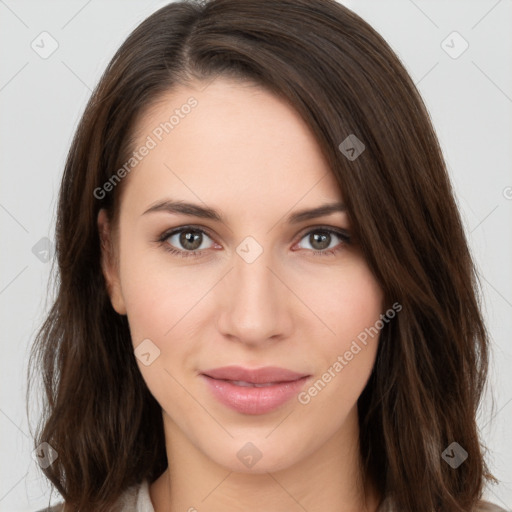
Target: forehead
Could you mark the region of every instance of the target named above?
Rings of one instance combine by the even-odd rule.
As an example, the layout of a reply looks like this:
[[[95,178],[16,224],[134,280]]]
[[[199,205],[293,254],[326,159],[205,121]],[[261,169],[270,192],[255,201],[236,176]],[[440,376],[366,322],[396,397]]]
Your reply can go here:
[[[161,96],[142,116],[135,127],[135,150],[146,146],[150,147],[130,174],[127,195],[138,202],[140,207],[166,195],[186,200],[194,198],[219,204],[227,201],[242,208],[250,204],[270,207],[277,204],[290,208],[306,195],[315,204],[326,199],[341,199],[341,191],[311,131],[296,111],[284,101],[258,85],[221,78],[209,83],[178,87]]]

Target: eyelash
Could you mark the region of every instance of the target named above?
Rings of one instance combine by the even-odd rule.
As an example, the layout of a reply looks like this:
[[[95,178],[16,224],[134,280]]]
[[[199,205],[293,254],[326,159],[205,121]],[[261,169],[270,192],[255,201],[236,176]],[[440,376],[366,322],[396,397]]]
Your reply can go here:
[[[164,250],[179,257],[200,257],[205,250],[187,251],[180,250],[170,245],[167,241],[171,236],[182,232],[191,231],[197,232],[212,238],[205,230],[195,226],[181,226],[181,227],[166,231],[160,235],[156,241],[163,246]],[[340,238],[341,242],[336,247],[329,249],[325,249],[321,251],[305,249],[316,256],[330,256],[334,255],[343,248],[343,245],[350,244],[351,238],[346,232],[328,227],[319,226],[308,231],[301,236],[300,240],[313,233],[319,232],[333,234]]]

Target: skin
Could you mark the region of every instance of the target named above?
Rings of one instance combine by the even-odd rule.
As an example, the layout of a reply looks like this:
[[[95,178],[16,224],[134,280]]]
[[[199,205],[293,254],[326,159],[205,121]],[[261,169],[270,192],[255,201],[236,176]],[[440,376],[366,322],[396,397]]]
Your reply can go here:
[[[312,375],[315,383],[366,327],[374,325],[383,311],[383,294],[357,246],[334,236],[322,246],[311,239],[313,234],[326,227],[351,231],[347,212],[337,212],[293,225],[286,221],[289,214],[344,199],[341,191],[307,125],[287,103],[258,86],[220,77],[206,87],[197,83],[173,89],[143,115],[136,127],[138,148],[158,125],[193,94],[199,104],[136,167],[124,181],[118,225],[112,226],[103,210],[97,219],[103,242],[103,268],[114,310],[128,317],[134,349],[147,338],[160,350],[160,354],[148,367],[136,360],[146,384],[162,408],[169,468],[149,488],[155,511],[200,511],[375,511],[380,500],[371,483],[363,486],[359,465],[357,400],[369,379],[376,355],[379,337],[372,339],[306,406],[294,398],[274,411],[260,415],[240,414],[219,403],[199,376],[200,371],[231,364],[254,368],[273,365]],[[177,235],[157,243],[157,238],[168,229],[189,225],[205,229],[200,256],[180,257],[165,250],[166,244],[186,252]],[[143,214],[153,204],[170,198],[216,208],[224,218],[224,222],[162,211]],[[250,264],[235,251],[248,235],[254,238],[264,251]],[[252,468],[245,467],[236,454],[247,442],[253,443],[263,456]],[[325,244],[340,249],[335,254],[325,254]]]

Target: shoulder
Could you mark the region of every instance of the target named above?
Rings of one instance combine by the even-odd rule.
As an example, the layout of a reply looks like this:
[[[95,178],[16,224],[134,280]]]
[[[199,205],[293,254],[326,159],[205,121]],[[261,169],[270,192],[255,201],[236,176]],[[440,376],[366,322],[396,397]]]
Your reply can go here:
[[[471,512],[511,512],[511,510],[507,510],[493,503],[484,500],[480,500]],[[391,498],[388,497],[382,501],[376,512],[397,512],[395,507],[393,505]]]
[[[125,490],[119,498],[112,509],[112,512],[155,512],[150,498],[148,481],[145,480],[141,483],[133,486]],[[38,512],[65,512],[64,503],[62,502],[47,508],[36,511]]]
[[[477,505],[473,512],[511,512],[493,503],[487,501],[481,500],[480,500]]]
[[[64,512],[64,503],[62,502],[55,505],[36,511],[37,512]]]

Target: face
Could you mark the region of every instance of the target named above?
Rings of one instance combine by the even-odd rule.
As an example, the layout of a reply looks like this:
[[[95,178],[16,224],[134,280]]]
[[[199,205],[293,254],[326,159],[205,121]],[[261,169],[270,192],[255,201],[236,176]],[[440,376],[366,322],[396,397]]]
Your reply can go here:
[[[344,196],[306,125],[291,107],[260,87],[219,78],[201,91],[199,87],[174,89],[144,115],[137,125],[137,149],[152,139],[155,144],[124,179],[118,228],[111,240],[113,251],[104,250],[103,264],[114,309],[128,317],[137,363],[147,386],[162,407],[166,434],[180,438],[203,456],[231,470],[260,472],[280,470],[302,461],[323,446],[337,434],[348,438],[357,417],[357,401],[370,375],[377,351],[378,335],[363,342],[361,334],[377,323],[382,312],[382,292],[355,244],[350,240],[351,226],[342,205]],[[293,372],[229,373],[213,371],[230,365],[247,370],[275,367]],[[182,113],[168,134],[160,127],[177,108]],[[108,240],[110,228],[103,211],[99,217],[100,230]],[[297,215],[327,205],[337,205],[314,215]],[[252,468],[246,455],[260,455],[261,459]],[[195,99],[193,108],[183,108],[191,96]]]

